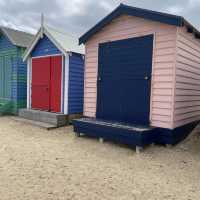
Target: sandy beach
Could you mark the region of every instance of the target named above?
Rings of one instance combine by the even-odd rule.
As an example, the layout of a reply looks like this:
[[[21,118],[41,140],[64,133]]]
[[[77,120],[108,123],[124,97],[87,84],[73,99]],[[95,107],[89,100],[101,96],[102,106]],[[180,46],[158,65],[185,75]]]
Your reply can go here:
[[[102,144],[95,139],[87,138],[76,138],[73,133],[72,127],[65,127],[49,131],[27,124],[21,122],[17,122],[9,117],[0,117],[0,199],[3,200],[103,200],[148,200],[174,199],[183,200],[200,200],[200,134],[195,130],[185,141],[172,148],[168,148],[156,145],[148,147],[140,154],[136,154],[134,150],[125,146],[106,142]]]

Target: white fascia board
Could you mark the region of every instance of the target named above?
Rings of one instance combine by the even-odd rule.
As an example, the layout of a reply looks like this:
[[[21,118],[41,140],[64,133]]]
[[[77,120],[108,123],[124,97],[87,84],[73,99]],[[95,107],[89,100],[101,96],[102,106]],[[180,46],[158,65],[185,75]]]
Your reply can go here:
[[[69,55],[67,54],[66,54],[65,59],[64,63],[65,61],[64,67],[65,65],[64,74],[64,114],[68,114],[68,103],[69,99],[68,101],[69,87]]]
[[[36,35],[34,40],[30,46],[30,47],[27,48],[26,52],[25,52],[23,57],[23,61],[27,61],[26,60],[35,46],[39,40],[43,35],[43,34],[47,35],[47,36],[54,44],[65,56],[67,55],[65,51],[62,47],[53,37],[48,31],[45,27],[41,27],[37,34]]]
[[[39,40],[43,34],[43,30],[44,29],[40,28],[33,41],[29,47],[27,49],[24,54],[23,58],[23,62],[25,62],[29,56],[31,52]]]
[[[57,39],[53,39],[55,38],[49,33],[47,29],[44,28],[44,34],[48,35],[47,36],[54,44],[63,54],[64,55],[66,56],[67,54],[65,50],[56,40]]]
[[[30,57],[28,57],[27,64],[27,108],[30,109],[31,107],[31,88],[32,80],[31,82],[32,78],[32,61]]]

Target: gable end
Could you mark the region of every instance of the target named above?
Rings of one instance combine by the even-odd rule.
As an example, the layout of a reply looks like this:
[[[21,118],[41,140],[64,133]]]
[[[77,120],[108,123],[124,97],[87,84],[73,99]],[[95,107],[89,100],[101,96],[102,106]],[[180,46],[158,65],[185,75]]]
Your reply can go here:
[[[47,37],[44,33],[43,38],[39,39],[39,40],[34,48],[31,53],[32,58],[33,57],[44,56],[50,55],[61,54],[61,52],[48,37]]]
[[[185,21],[183,17],[170,14],[153,11],[145,9],[138,8],[130,6],[124,5],[125,4],[120,4],[115,10],[108,15],[82,36],[79,39],[79,44],[85,43],[88,39],[100,30],[105,26],[110,23],[113,19],[119,16],[124,14],[127,15],[138,17],[159,22],[166,24],[176,26],[180,26],[178,27],[184,26]]]

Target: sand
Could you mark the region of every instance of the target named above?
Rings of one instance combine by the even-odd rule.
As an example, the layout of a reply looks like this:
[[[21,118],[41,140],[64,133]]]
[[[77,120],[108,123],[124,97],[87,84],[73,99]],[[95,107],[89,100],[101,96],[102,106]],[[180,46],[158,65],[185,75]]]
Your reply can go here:
[[[8,117],[0,117],[0,200],[87,200],[147,200],[166,199],[191,200],[200,199],[200,135],[197,131],[192,134],[182,143],[172,148],[168,148],[161,146],[151,146],[145,149],[144,152],[138,155],[134,150],[125,146],[106,142],[102,144],[95,139],[85,138],[75,138],[71,126],[49,131],[27,124],[21,122],[17,122]]]

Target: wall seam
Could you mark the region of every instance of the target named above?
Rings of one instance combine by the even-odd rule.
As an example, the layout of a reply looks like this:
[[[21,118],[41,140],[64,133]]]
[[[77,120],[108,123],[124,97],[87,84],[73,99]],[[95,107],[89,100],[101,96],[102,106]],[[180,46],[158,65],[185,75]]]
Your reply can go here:
[[[154,79],[155,63],[156,46],[156,32],[154,32],[153,35],[153,43],[152,58],[152,67],[151,78],[151,82],[150,97],[150,124],[152,123],[152,119],[153,115],[152,116],[153,108],[153,91]]]
[[[176,93],[176,82],[177,66],[177,57],[178,43],[178,39],[179,29],[177,26],[176,30],[176,34],[175,47],[174,62],[174,71],[173,75],[174,73],[173,82],[173,96],[172,100],[173,98],[172,105],[172,121],[171,128],[174,129],[175,125],[174,119],[175,117],[175,109]]]
[[[84,75],[84,78],[83,85],[84,83],[83,88],[83,117],[85,114],[85,106],[86,102],[85,104],[85,98],[86,84],[86,77],[85,79],[86,75],[85,77],[86,73],[86,68],[87,66],[86,65],[87,61],[86,63],[87,55],[87,42],[85,45],[85,52],[84,67],[84,73],[83,71]],[[96,117],[96,112],[95,115]]]

